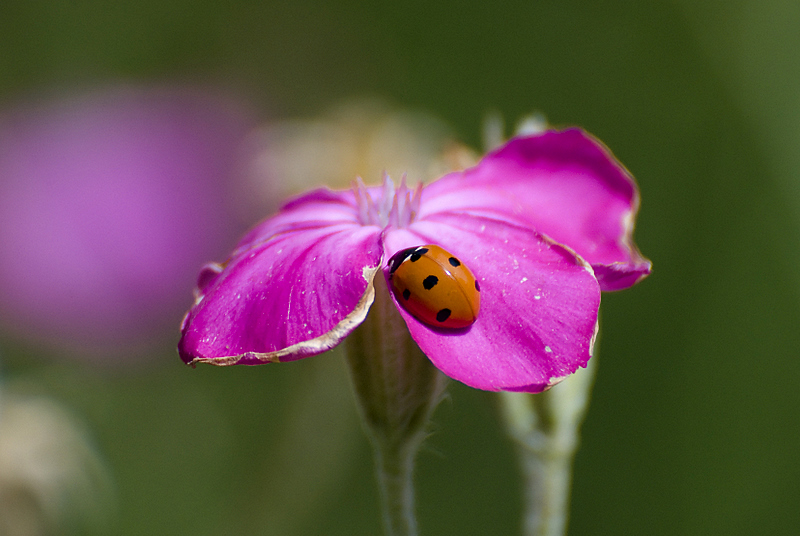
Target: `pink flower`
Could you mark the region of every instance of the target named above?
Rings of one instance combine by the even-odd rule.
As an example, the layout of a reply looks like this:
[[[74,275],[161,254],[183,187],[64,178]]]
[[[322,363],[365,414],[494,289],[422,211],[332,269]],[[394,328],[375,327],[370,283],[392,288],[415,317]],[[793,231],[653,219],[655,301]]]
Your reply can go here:
[[[116,88],[5,111],[0,118],[0,322],[18,334],[84,355],[113,356],[138,350],[165,331],[164,324],[184,307],[186,279],[204,259],[221,252],[237,227],[226,203],[241,144],[250,123],[240,106],[229,98],[189,88]]]
[[[474,324],[464,329],[439,329],[415,319],[392,297],[412,337],[437,368],[450,377],[479,389],[539,392],[584,366],[590,357],[596,332],[601,290],[628,288],[649,273],[650,263],[637,252],[631,238],[639,196],[632,177],[597,140],[577,129],[515,138],[466,171],[451,173],[427,186],[409,190],[403,182],[397,189],[387,177],[381,187],[366,187],[359,182],[351,191],[316,190],[288,202],[277,215],[263,221],[246,235],[223,265],[209,264],[200,274],[195,304],[184,319],[179,351],[185,363],[252,364],[293,360],[321,353],[335,346],[363,321],[374,298],[373,284],[388,284],[390,258],[401,249],[426,244],[437,244],[461,260],[474,274],[480,286],[480,311]],[[372,279],[380,269],[384,278]]]

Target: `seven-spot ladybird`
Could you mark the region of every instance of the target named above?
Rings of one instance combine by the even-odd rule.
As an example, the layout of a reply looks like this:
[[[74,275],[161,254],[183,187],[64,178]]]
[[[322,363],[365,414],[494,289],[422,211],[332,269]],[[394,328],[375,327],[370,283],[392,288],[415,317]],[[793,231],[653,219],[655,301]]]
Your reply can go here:
[[[390,275],[390,287],[396,299],[408,312],[421,321],[434,327],[461,328],[469,326],[476,320],[480,306],[480,286],[470,270],[458,259],[437,245],[423,245],[402,250],[396,253],[389,261]]]

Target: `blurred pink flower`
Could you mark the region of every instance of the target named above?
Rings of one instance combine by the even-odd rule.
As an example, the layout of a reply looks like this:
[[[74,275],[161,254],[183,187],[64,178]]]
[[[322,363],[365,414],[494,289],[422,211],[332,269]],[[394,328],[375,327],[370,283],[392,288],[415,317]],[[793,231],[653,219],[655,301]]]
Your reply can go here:
[[[34,106],[22,107],[0,113],[0,326],[22,335],[83,353],[123,353],[153,336],[165,333],[165,327],[185,306],[186,280],[209,255],[216,255],[237,229],[226,202],[236,169],[240,143],[250,128],[248,117],[236,102],[213,93],[183,88],[138,89],[116,88]]]
[[[479,389],[540,392],[587,364],[594,344],[601,290],[617,290],[631,286],[650,273],[650,263],[637,251],[631,235],[640,197],[633,178],[599,141],[577,129],[514,138],[469,169],[451,173],[422,188],[395,187],[388,177],[380,187],[366,187],[360,182],[347,191],[315,190],[287,203],[278,214],[256,225],[242,240],[225,263],[208,265],[198,278],[197,301],[184,320],[179,350],[184,362],[224,365],[290,361],[317,354],[336,346],[364,320],[375,296],[373,285],[387,285],[398,264],[391,260],[398,251],[427,244],[439,245],[473,270],[480,295],[480,311],[474,323],[461,329],[444,329],[416,319],[391,295],[415,342],[437,368],[452,378]]]

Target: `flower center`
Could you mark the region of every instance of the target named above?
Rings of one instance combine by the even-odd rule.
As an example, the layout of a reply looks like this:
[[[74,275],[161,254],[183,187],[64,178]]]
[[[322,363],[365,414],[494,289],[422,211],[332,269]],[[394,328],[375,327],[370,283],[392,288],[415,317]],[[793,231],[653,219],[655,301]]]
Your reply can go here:
[[[353,189],[356,199],[359,217],[359,222],[363,225],[374,225],[384,228],[388,226],[403,228],[412,223],[418,214],[422,189],[422,183],[418,183],[416,187],[411,189],[406,185],[405,176],[401,179],[400,187],[396,187],[388,174],[384,174],[383,186],[366,187],[359,176],[353,185]]]

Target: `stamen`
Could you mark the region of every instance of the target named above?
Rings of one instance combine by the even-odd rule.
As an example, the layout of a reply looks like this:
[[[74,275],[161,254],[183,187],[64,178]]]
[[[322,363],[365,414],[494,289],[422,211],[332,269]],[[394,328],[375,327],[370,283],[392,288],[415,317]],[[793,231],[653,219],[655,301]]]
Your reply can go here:
[[[389,217],[394,200],[395,187],[393,182],[387,173],[383,172],[383,189],[381,197],[378,202],[380,209],[379,216],[380,226],[385,227],[389,222]]]
[[[401,197],[400,193],[400,189],[403,189],[402,183],[400,188],[393,196],[392,207],[389,215],[388,222],[390,226],[396,227],[400,227],[399,218],[399,201]]]
[[[383,227],[388,225],[399,228],[406,227],[415,219],[418,211],[422,184],[418,184],[412,192],[407,186],[405,174],[401,179],[400,186],[396,188],[388,174],[384,173],[382,186],[369,188],[365,186],[362,179],[358,177],[352,186],[357,206],[359,221],[364,225],[377,225]]]
[[[369,195],[361,177],[357,176],[355,181],[353,181],[352,186],[356,200],[359,220],[362,224],[366,224],[370,223],[369,218],[369,209],[371,202]]]

